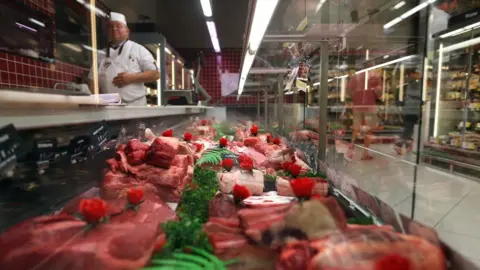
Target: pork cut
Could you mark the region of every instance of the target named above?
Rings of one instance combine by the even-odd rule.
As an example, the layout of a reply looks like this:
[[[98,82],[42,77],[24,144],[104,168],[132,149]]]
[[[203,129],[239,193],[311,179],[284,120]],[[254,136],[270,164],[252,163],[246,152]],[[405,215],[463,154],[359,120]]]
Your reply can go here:
[[[259,144],[260,139],[257,137],[248,137],[243,140],[243,144],[247,147],[254,147],[258,142]]]
[[[366,270],[375,269],[375,263],[380,259],[386,256],[391,255],[401,256],[409,260],[411,270],[441,270],[446,269],[444,254],[439,247],[422,238],[410,235],[391,232],[384,230],[358,229],[339,232],[333,232],[322,239],[311,242],[311,246],[319,252],[312,258],[308,270],[325,269]]]
[[[175,155],[170,167],[167,169],[159,168],[145,163],[137,166],[130,166],[121,152],[117,152],[117,157],[120,157],[120,161],[116,160],[107,160],[107,163],[110,164],[111,169],[105,173],[101,186],[102,194],[106,199],[113,199],[118,197],[132,187],[142,188],[144,191],[153,192],[160,196],[160,198],[166,201],[178,202],[181,196],[181,192],[186,185],[190,183],[193,175],[193,167],[189,165],[189,156],[185,155]]]
[[[262,195],[264,188],[264,177],[262,172],[258,170],[252,170],[252,172],[248,172],[240,170],[236,170],[231,172],[219,173],[217,175],[217,180],[219,184],[220,190],[224,193],[231,193],[233,188],[235,184],[243,185],[254,195]]]
[[[127,202],[126,194],[123,194],[122,197],[114,199],[105,199],[108,206],[108,210],[107,215],[110,216],[110,223],[131,223],[140,224],[153,223],[158,225],[167,221],[176,219],[177,217],[175,212],[162,200],[154,193],[145,193],[143,201],[140,205],[137,212],[130,210],[126,210],[124,209]],[[63,214],[72,216],[78,213],[79,205],[82,197],[77,197],[70,201],[62,210],[59,214]]]
[[[149,261],[159,235],[158,224],[152,223],[137,224],[132,222],[103,224],[97,226],[84,233],[86,223],[66,215],[57,215],[55,216],[43,216],[28,220],[9,229],[0,236],[0,245],[2,249],[0,256],[0,262],[2,269],[19,270],[78,270],[91,269],[114,270],[132,270],[141,268]]]
[[[146,153],[145,159],[148,164],[153,165],[160,168],[168,169],[173,161],[174,158],[177,153],[178,149],[178,139],[174,138],[166,137],[159,137],[155,139]]]

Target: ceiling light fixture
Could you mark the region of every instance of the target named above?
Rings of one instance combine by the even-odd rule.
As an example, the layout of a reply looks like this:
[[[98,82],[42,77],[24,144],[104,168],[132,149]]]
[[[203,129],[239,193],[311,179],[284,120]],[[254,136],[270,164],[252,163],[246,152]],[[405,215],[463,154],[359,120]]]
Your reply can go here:
[[[213,16],[212,15],[212,10],[210,0],[200,0],[204,16],[209,17]]]
[[[45,24],[33,18],[29,18],[29,21],[42,27],[45,27]]]
[[[212,44],[216,53],[220,53],[221,52],[217,34],[215,23],[212,21],[207,21],[207,27],[211,38]]]
[[[404,6],[406,3],[405,1],[402,1],[400,2],[394,6],[394,9],[397,10]]]
[[[278,3],[278,0],[256,0],[255,7],[253,13],[253,18],[250,27],[248,35],[248,41],[241,72],[239,81],[238,94],[238,99],[243,91],[246,80],[250,69],[253,63],[256,54],[261,42],[270,22],[274,12]]]
[[[435,2],[437,0],[428,0],[424,2],[409,10],[400,16],[387,23],[384,25],[384,29],[387,29],[397,24],[403,20],[407,18],[426,7],[430,4]]]
[[[480,44],[480,37],[478,37],[473,39],[472,39],[455,44],[447,47],[444,47],[443,50],[444,53],[453,51],[461,49],[478,44],[479,42]]]
[[[361,70],[356,72],[356,74],[358,74],[372,70],[382,67],[384,67],[395,63],[412,59],[418,56],[416,55],[410,55],[408,56],[402,57],[388,62],[384,63],[371,67]]]
[[[471,24],[462,28],[452,31],[449,32],[441,35],[440,38],[443,38],[456,36],[469,31],[473,29],[479,28],[480,26],[480,22],[476,22],[476,23]]]

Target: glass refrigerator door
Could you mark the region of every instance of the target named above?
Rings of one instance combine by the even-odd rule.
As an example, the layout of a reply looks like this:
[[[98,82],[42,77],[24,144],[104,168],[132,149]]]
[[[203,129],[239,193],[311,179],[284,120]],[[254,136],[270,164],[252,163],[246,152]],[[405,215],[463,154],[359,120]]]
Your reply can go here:
[[[434,61],[434,69],[435,79],[433,83],[433,94],[432,107],[434,111],[433,122],[433,130],[431,130],[431,138],[427,148],[434,154],[443,154],[444,158],[451,159],[464,164],[462,172],[468,174],[475,173],[471,165],[480,168],[480,129],[479,125],[480,117],[479,105],[480,97],[479,87],[480,61],[478,52],[480,43],[480,31],[473,30],[446,37],[440,36],[437,41],[436,59]]]

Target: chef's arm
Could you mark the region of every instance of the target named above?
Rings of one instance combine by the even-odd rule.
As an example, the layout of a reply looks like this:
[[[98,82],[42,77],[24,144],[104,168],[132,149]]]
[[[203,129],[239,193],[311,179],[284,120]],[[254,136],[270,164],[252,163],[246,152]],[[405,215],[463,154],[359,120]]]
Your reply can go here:
[[[131,78],[130,79],[130,83],[144,83],[153,82],[159,79],[160,77],[160,72],[157,70],[150,70],[142,72],[138,73],[132,73],[130,74]]]

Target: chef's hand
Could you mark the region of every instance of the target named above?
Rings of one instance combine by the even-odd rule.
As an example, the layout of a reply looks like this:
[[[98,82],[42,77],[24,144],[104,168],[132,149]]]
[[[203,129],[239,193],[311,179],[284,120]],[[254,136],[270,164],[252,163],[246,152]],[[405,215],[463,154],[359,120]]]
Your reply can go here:
[[[126,73],[127,72],[123,72],[118,74],[117,75],[113,80],[112,82],[115,86],[120,88],[129,84],[132,83],[132,74]]]

